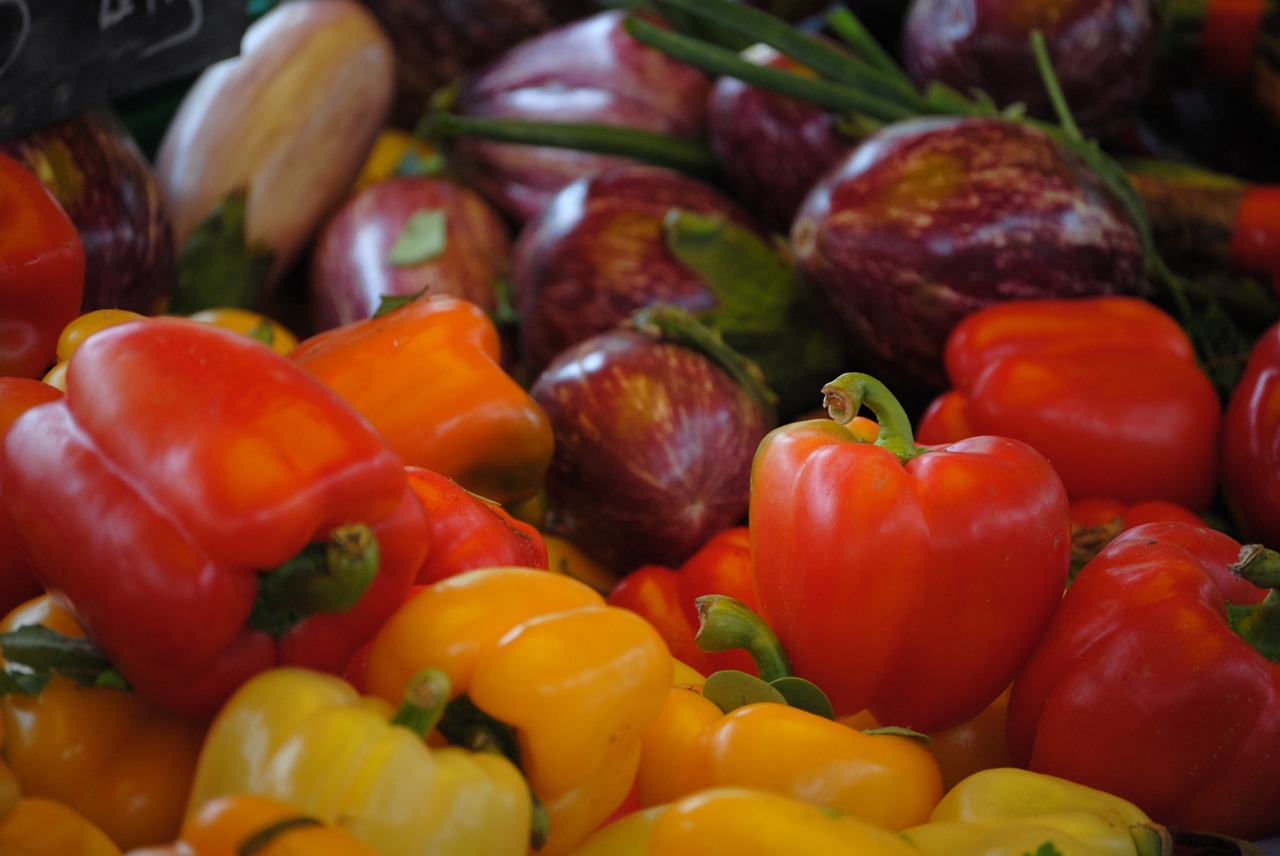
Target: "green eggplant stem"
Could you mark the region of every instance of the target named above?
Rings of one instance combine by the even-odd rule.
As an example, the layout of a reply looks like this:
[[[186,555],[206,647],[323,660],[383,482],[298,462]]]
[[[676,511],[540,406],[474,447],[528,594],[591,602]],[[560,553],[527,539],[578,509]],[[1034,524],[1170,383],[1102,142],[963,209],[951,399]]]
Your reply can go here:
[[[375,577],[381,561],[376,537],[369,525],[357,523],[335,528],[326,541],[311,543],[290,561],[262,575],[258,595],[247,621],[252,628],[279,637],[308,615],[320,612],[346,612],[357,604]]]
[[[1280,662],[1280,552],[1258,544],[1250,544],[1243,546],[1237,561],[1230,567],[1233,572],[1257,586],[1270,589],[1262,601],[1251,607],[1237,607],[1232,610],[1232,625],[1236,632],[1271,662]]]
[[[698,597],[695,601],[700,624],[694,641],[701,650],[711,653],[744,648],[751,655],[761,679],[766,682],[793,675],[791,664],[778,638],[760,616],[738,600],[726,595],[713,594]]]
[[[701,141],[637,128],[595,123],[566,123],[526,120],[473,117],[437,109],[427,115],[417,127],[417,136],[428,139],[471,137],[509,143],[570,149],[631,158],[671,168],[697,176],[711,177],[717,173],[718,163],[711,149]]]
[[[899,401],[882,382],[864,373],[850,372],[841,375],[822,388],[823,404],[832,419],[846,425],[857,416],[861,407],[866,406],[875,416],[879,426],[879,433],[875,444],[892,452],[905,464],[924,450],[915,444],[910,419]]]
[[[406,686],[403,700],[390,722],[409,728],[424,739],[436,728],[444,714],[451,692],[451,681],[443,670],[436,668],[427,668],[415,673]]]

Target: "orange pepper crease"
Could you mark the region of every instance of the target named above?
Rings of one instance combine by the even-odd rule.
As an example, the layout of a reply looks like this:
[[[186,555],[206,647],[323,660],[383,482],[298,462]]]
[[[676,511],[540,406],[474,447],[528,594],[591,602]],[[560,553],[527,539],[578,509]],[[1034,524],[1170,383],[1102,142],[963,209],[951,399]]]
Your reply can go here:
[[[386,438],[407,465],[423,467],[452,478],[469,491],[504,505],[531,497],[539,490],[551,460],[553,440],[550,421],[543,410],[502,366],[500,338],[495,324],[478,305],[445,295],[421,295],[383,314],[311,335],[290,352],[289,357],[361,412]]]

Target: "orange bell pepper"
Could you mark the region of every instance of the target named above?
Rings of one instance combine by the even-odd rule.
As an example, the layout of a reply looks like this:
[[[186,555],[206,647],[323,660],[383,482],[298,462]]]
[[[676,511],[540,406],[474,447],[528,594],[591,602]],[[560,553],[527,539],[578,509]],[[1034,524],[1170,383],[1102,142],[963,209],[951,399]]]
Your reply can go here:
[[[451,741],[469,745],[477,739],[511,734],[515,757],[547,815],[548,831],[540,856],[563,853],[604,822],[629,795],[640,762],[641,736],[660,710],[674,673],[673,661],[659,633],[638,614],[605,604],[603,596],[586,584],[565,575],[520,566],[474,569],[422,588],[395,612],[371,642],[364,674],[366,689],[373,697],[396,698],[412,675],[425,668],[438,668],[448,676],[454,695],[444,719],[469,708],[480,715],[477,725],[453,717],[454,727],[437,729]]]
[[[671,856],[675,854],[698,854],[702,856],[736,856],[749,853],[753,856],[920,856],[919,851],[904,839],[876,825],[776,792],[754,788],[724,787],[703,790],[669,803],[633,813],[596,832],[571,852],[573,856]]]
[[[0,853],[10,856],[121,856],[121,850],[105,832],[72,808],[56,800],[42,797],[24,797],[6,814],[0,818]]]
[[[659,717],[645,733],[637,780],[640,805],[649,806],[670,802],[706,788],[731,786],[755,788],[775,792],[843,813],[894,832],[925,821],[943,794],[943,782],[939,764],[921,739],[899,733],[863,731],[797,707],[769,702],[748,703],[725,713],[714,702],[687,686],[672,686]]]
[[[11,690],[0,697],[0,710],[5,732],[3,755],[27,797],[43,797],[63,803],[108,835],[121,849],[171,840],[179,830],[207,724],[171,713],[130,691],[108,687],[82,686],[70,678],[55,675],[37,692],[28,696]],[[73,618],[44,594],[9,612],[0,623],[0,631],[8,632],[38,624],[68,636],[83,637],[83,631]]]
[[[344,398],[380,430],[407,465],[424,467],[452,478],[468,490],[502,504],[529,498],[538,490],[550,464],[553,440],[550,422],[545,413],[502,366],[499,334],[492,320],[476,304],[446,295],[422,295],[379,315],[321,332],[304,339],[288,356]]]
[[[378,856],[376,851],[342,827],[326,823],[281,800],[253,795],[232,795],[210,801],[188,817],[184,823],[178,840],[172,844],[128,851],[127,856],[245,856],[246,852],[258,856]]]

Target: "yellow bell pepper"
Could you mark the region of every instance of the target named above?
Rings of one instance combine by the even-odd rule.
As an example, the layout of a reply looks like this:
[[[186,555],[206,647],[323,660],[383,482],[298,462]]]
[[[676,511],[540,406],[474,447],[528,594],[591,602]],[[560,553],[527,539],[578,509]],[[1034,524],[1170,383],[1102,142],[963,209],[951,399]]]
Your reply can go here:
[[[1062,856],[1159,856],[1172,850],[1166,832],[1134,804],[1114,795],[1063,779],[1015,767],[984,769],[962,780],[942,798],[926,823],[902,832],[925,856],[1020,856],[1042,852]]]
[[[211,800],[184,822],[179,840],[170,845],[129,851],[125,856],[244,856],[248,853],[258,856],[379,856],[376,851],[342,828],[307,815],[285,802],[269,798],[246,795],[234,795]]]
[[[59,801],[42,797],[22,797],[0,820],[0,852],[6,856],[115,856],[121,856],[121,850],[106,833],[74,809]]]
[[[841,812],[894,832],[925,821],[942,796],[942,775],[937,761],[921,740],[900,734],[864,732],[800,708],[772,702],[754,702],[723,713],[718,706],[689,687],[673,686],[657,719],[646,732],[637,782],[640,805],[647,806],[670,802],[692,792],[713,787],[738,786],[773,791]]]
[[[881,827],[775,792],[750,788],[724,787],[694,792],[675,801],[633,813],[597,831],[571,852],[574,856],[742,856],[919,856],[911,845]]]
[[[369,693],[387,698],[420,668],[439,668],[447,674],[458,697],[450,706],[469,704],[514,737],[517,756],[535,796],[546,811],[548,832],[541,856],[563,853],[595,829],[621,805],[634,785],[643,732],[657,716],[676,670],[662,635],[636,613],[607,605],[599,592],[573,577],[529,568],[501,567],[472,570],[422,588],[386,621],[370,645],[363,678]],[[450,740],[471,740],[464,734],[454,733]]]
[[[448,856],[522,856],[528,851],[532,816],[529,788],[517,768],[498,753],[478,753],[458,747],[430,747],[425,740],[449,691],[418,675],[400,684],[403,702],[399,709],[383,699],[359,694],[349,683],[335,676],[295,667],[277,667],[247,680],[217,713],[204,744],[188,804],[188,815],[199,812],[215,799],[238,793],[279,799],[324,822],[342,827],[383,856]]]
[[[106,687],[82,687],[68,677],[53,676],[35,695],[7,693],[0,700],[0,714],[4,727],[3,758],[11,768],[25,796],[48,798],[65,804],[107,834],[122,849],[171,840],[178,831],[207,725],[160,709],[133,692]],[[0,623],[0,631],[9,632],[28,625],[42,625],[71,637],[84,636],[79,624],[45,594],[14,608]]]

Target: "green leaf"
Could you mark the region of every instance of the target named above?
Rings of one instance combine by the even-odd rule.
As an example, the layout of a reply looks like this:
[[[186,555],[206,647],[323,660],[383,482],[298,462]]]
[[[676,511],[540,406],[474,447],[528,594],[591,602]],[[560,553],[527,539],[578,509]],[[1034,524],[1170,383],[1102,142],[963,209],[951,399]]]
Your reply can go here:
[[[242,189],[224,196],[187,240],[182,249],[177,263],[176,280],[169,309],[172,314],[183,315],[214,307],[254,308],[259,302],[275,261],[275,252],[263,242],[249,245],[246,232],[246,191]]]
[[[667,248],[677,260],[701,277],[715,293],[719,306],[708,315],[708,320],[723,333],[746,331],[776,331],[785,327],[789,308],[796,300],[799,289],[797,272],[780,252],[754,232],[721,215],[706,215],[673,208],[666,215],[663,223]]]
[[[794,676],[787,676],[770,681],[770,686],[781,694],[789,706],[801,709],[828,719],[834,719],[834,710],[828,697],[817,685],[805,679]]]
[[[409,217],[397,239],[387,253],[386,260],[389,264],[401,267],[413,266],[440,256],[445,250],[447,242],[447,214],[441,209],[423,209],[415,212]]]
[[[725,713],[748,704],[764,702],[786,704],[786,699],[780,692],[768,683],[753,675],[737,670],[720,670],[708,676],[703,686],[703,696],[714,702]]]
[[[0,652],[9,665],[0,681],[0,691],[36,695],[53,675],[69,678],[80,685],[129,689],[127,682],[106,657],[86,638],[67,635],[43,625],[35,624],[0,633]]]

